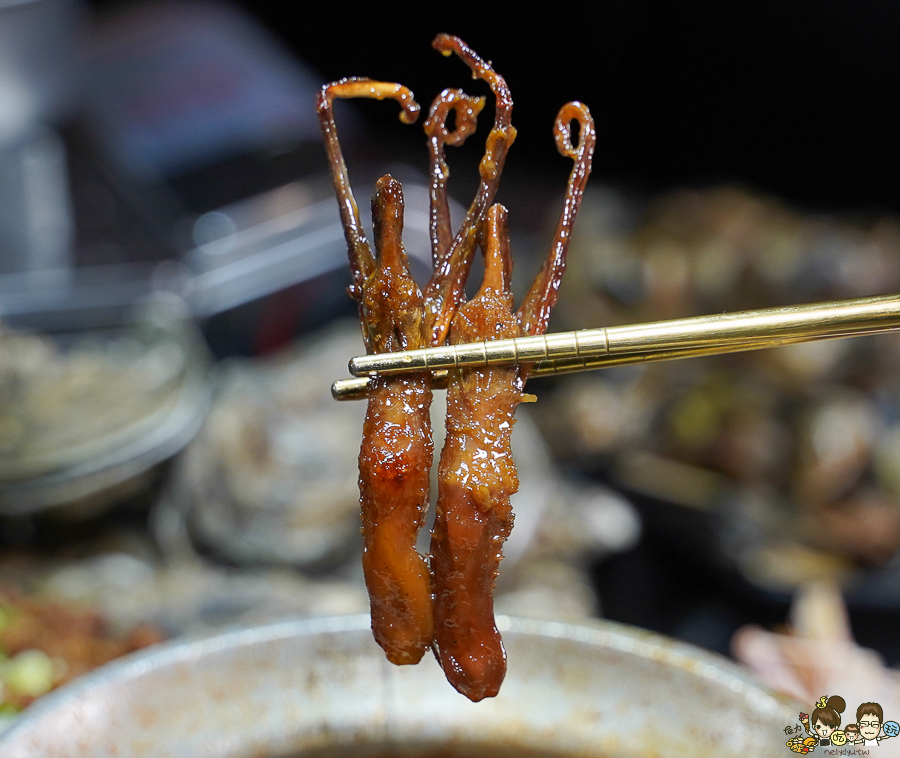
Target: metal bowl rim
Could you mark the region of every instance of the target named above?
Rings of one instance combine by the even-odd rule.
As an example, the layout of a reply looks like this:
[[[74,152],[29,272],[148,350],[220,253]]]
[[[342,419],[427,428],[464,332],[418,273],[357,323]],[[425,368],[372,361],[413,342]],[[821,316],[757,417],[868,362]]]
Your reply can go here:
[[[59,706],[88,694],[96,687],[119,681],[123,683],[158,669],[225,650],[242,648],[261,643],[312,635],[367,631],[370,627],[370,616],[361,614],[340,616],[293,618],[257,625],[238,625],[211,632],[179,637],[128,655],[76,680],[41,698],[24,712],[0,738],[0,747],[19,732],[28,729],[30,724],[51,714]],[[791,699],[770,690],[737,664],[717,654],[659,634],[612,621],[588,619],[578,623],[559,622],[497,615],[497,625],[502,633],[568,641],[616,651],[686,671],[737,692],[746,691],[769,701],[769,707],[777,709],[794,703]]]

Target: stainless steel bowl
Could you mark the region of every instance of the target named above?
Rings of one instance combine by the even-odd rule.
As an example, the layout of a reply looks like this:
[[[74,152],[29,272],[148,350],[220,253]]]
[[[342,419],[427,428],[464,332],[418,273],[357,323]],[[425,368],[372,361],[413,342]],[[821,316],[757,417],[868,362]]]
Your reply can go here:
[[[328,755],[403,754],[440,747],[441,756],[484,754],[663,758],[717,756],[772,755],[785,750],[784,727],[795,720],[799,707],[768,692],[734,664],[682,643],[605,621],[579,626],[502,617],[498,619],[509,655],[509,674],[498,698],[474,704],[452,690],[431,657],[417,666],[400,668],[390,665],[372,639],[365,615],[283,622],[252,628],[239,628],[210,637],[173,641],[109,666],[50,695],[24,713],[19,722],[0,739],[0,754],[6,758],[115,756],[119,758],[277,758],[333,749]]]

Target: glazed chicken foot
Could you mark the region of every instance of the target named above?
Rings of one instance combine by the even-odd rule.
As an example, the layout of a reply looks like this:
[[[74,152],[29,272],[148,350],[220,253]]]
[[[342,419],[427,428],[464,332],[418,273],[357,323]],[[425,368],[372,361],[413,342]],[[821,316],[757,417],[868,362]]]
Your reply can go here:
[[[535,399],[522,392],[528,367],[451,370],[447,398],[446,440],[439,463],[439,492],[431,545],[434,591],[435,652],[451,685],[474,702],[497,694],[505,676],[507,659],[493,613],[493,591],[504,544],[514,524],[510,498],[518,489],[517,473],[510,446],[517,404]],[[518,313],[514,313],[510,282],[512,266],[508,237],[506,209],[496,204],[489,211],[483,242],[485,273],[481,288],[472,300],[460,307],[451,325],[451,342],[460,343],[512,338],[544,333],[565,266],[567,244],[590,168],[596,139],[592,120],[586,106],[569,102],[557,116],[555,132],[559,151],[575,160],[553,246]],[[579,123],[580,140],[577,148],[572,145],[571,121]]]
[[[410,275],[408,259],[402,245],[403,197],[400,184],[387,175],[379,181],[373,203],[375,254],[366,238],[338,139],[333,113],[333,99],[359,97],[396,100],[402,106],[401,122],[413,123],[420,109],[409,90],[398,84],[353,77],[324,86],[318,99],[318,113],[332,170],[353,276],[350,295],[359,301],[360,318],[367,352],[395,351],[444,344],[476,249],[477,235],[497,188],[500,170],[515,133],[509,122],[512,102],[504,81],[458,39],[441,34],[433,45],[442,52],[457,55],[471,68],[474,78],[486,80],[497,98],[495,121],[487,142],[479,190],[457,234],[451,237],[446,182],[449,173],[444,158],[444,144],[459,145],[473,132],[484,98],[472,98],[457,90],[447,90],[435,99],[425,125],[431,151],[431,220],[434,272],[423,295]],[[393,664],[417,663],[433,641],[432,594],[429,566],[415,546],[428,504],[430,471],[433,454],[430,420],[431,390],[428,374],[374,379],[370,387],[359,462],[364,547],[363,568],[371,606],[373,635]],[[448,131],[446,122],[451,111],[455,113],[456,127]]]
[[[371,604],[373,634],[390,660],[398,664],[416,663],[431,645],[451,684],[473,701],[496,695],[506,671],[505,651],[494,621],[492,592],[503,547],[513,523],[510,497],[519,487],[510,447],[516,405],[530,397],[523,394],[528,366],[452,372],[448,396],[447,437],[439,468],[439,491],[430,565],[414,546],[426,514],[433,449],[430,422],[431,388],[429,374],[377,377],[370,382],[359,464],[364,546],[363,567]],[[556,298],[571,230],[590,167],[596,139],[588,110],[577,102],[565,105],[556,119],[555,134],[558,150],[575,161],[553,245],[520,310],[515,313],[510,288],[511,265],[505,209],[493,203],[505,159],[517,133],[511,123],[512,100],[505,81],[458,38],[440,34],[432,45],[446,55],[456,54],[491,89],[496,101],[494,122],[479,166],[480,186],[456,234],[452,236],[446,186],[449,173],[444,155],[445,145],[458,146],[472,133],[485,100],[447,89],[434,100],[424,125],[430,150],[430,229],[433,275],[423,291],[414,282],[402,243],[403,197],[401,186],[388,175],[379,180],[373,202],[375,253],[366,239],[337,136],[333,113],[333,99],[355,97],[397,100],[404,123],[415,122],[420,109],[409,90],[400,84],[353,78],[326,85],[319,96],[318,112],[331,165],[353,276],[350,294],[357,300],[367,352],[389,352],[444,345],[448,338],[457,343],[543,333]],[[485,256],[485,277],[473,301],[462,305],[463,289],[477,247]],[[578,146],[573,145],[573,121],[579,126]],[[452,132],[446,125],[451,113],[456,121]]]

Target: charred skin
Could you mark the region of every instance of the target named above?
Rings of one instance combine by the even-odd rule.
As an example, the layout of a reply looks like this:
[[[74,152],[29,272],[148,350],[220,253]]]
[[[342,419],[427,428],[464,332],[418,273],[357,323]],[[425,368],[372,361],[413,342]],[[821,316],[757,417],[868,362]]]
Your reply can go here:
[[[391,662],[400,665],[417,663],[430,645],[433,635],[431,582],[428,564],[415,548],[418,533],[424,522],[429,490],[429,474],[433,453],[429,415],[432,393],[426,376],[381,378],[370,391],[359,460],[361,503],[364,542],[363,565],[365,580],[370,599],[373,635]]]

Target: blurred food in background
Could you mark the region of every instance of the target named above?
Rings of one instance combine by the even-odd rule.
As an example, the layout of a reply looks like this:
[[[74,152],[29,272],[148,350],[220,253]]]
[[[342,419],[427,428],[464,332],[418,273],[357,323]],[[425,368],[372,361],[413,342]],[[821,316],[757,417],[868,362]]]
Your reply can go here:
[[[205,414],[208,401],[208,352],[200,335],[180,301],[164,298],[143,305],[120,329],[51,335],[11,330],[0,325],[0,513],[8,515],[65,507],[70,515],[95,513],[146,488],[158,472],[157,466],[171,457],[192,438]]]
[[[886,566],[900,548],[900,392],[896,380],[900,359],[900,338],[889,335],[857,339],[818,342],[756,352],[594,372],[560,382],[554,395],[535,409],[557,459],[606,476],[628,491],[707,511],[725,524],[719,532],[719,560],[726,558],[757,586],[782,592],[814,578],[852,582],[857,568]],[[642,204],[608,189],[587,193],[570,254],[570,270],[562,285],[556,329],[575,329],[878,294],[900,290],[900,223],[894,218],[857,219],[803,214],[774,199],[722,186],[704,191],[682,190]]]
[[[319,80],[244,11],[219,2],[150,3],[114,8],[83,27],[62,19],[72,4],[35,1],[29,5],[57,14],[61,37],[84,50],[83,64],[69,110],[34,113],[23,146],[0,154],[3,166],[24,165],[19,184],[50,188],[22,212],[6,203],[7,216],[44,230],[28,249],[0,249],[0,568],[18,624],[46,612],[68,627],[90,659],[99,662],[89,637],[112,656],[131,648],[110,644],[146,624],[166,635],[294,615],[357,613],[368,608],[359,565],[357,458],[364,405],[333,403],[328,389],[362,345],[357,326],[339,323],[314,331],[353,307],[346,295],[346,245],[327,178],[313,108]],[[586,569],[592,560],[636,542],[641,527],[628,501],[594,484],[562,481],[532,423],[524,415],[517,427],[516,455],[525,463],[516,530],[498,597],[499,608],[535,616],[573,619],[596,613],[599,604]],[[31,698],[86,667],[60,663],[59,648],[71,644],[53,622],[32,645],[10,644],[1,670],[12,673],[7,693],[17,708],[16,682],[35,672]],[[427,184],[419,172],[393,164],[406,189],[405,244],[414,266],[430,264]],[[385,157],[359,135],[357,113],[348,106],[343,116],[352,170],[366,178]],[[228,359],[211,372],[210,356]]]
[[[748,625],[737,631],[732,642],[733,654],[761,680],[777,691],[804,702],[814,702],[820,696],[813,693],[841,691],[848,703],[877,701],[885,709],[900,710],[900,677],[897,672],[885,667],[883,659],[873,651],[859,646],[854,639],[847,612],[840,590],[828,582],[803,585],[796,594],[791,605],[788,628],[773,634],[756,625]]]
[[[35,607],[62,607],[73,613],[72,629],[88,627],[128,638],[129,631],[147,624],[165,636],[287,617],[360,613],[369,609],[360,566],[359,510],[356,465],[364,403],[335,403],[330,396],[330,382],[346,370],[347,357],[361,350],[362,341],[356,322],[340,321],[269,357],[226,360],[204,378],[213,401],[194,405],[204,418],[200,431],[166,471],[161,485],[148,492],[141,486],[89,513],[70,506],[29,513],[32,532],[0,556],[0,579]],[[595,559],[632,546],[640,536],[640,521],[629,502],[616,493],[592,483],[561,476],[528,414],[519,418],[513,452],[522,465],[521,488],[514,501],[518,521],[515,536],[506,544],[507,565],[497,589],[497,610],[534,617],[575,620],[597,614],[600,604],[587,569]],[[102,392],[107,404],[86,389],[65,398],[65,430],[84,433],[119,427],[102,414],[155,403],[152,392],[128,402],[131,385],[183,370],[186,357],[165,340],[168,373],[154,374],[129,341],[110,347],[76,341],[68,354],[42,336],[15,334],[15,344],[25,355],[34,350],[63,376],[83,361],[91,378],[87,386]],[[50,626],[45,631],[53,673],[73,670],[54,663],[53,645],[67,645]],[[10,511],[0,518],[6,532],[11,532]],[[112,389],[95,378],[112,373]],[[131,360],[109,361],[118,349]],[[443,403],[435,402],[435,420],[441,420]],[[84,412],[89,423],[78,422]]]
[[[339,405],[330,398],[330,382],[335,373],[344,370],[348,356],[360,348],[359,328],[341,322],[266,360],[234,359],[219,366],[215,400],[201,432],[179,463],[163,508],[183,517],[196,543],[227,560],[240,563],[264,563],[320,569],[342,563],[359,551],[359,497],[355,471],[365,406],[359,403]]]
[[[106,11],[91,20],[70,0],[34,0],[0,6],[0,268],[0,579],[0,631],[3,710],[15,708],[91,665],[164,636],[277,617],[365,612],[368,606],[360,571],[356,469],[363,404],[332,402],[328,388],[363,346],[356,326],[332,322],[354,308],[347,294],[346,250],[312,108],[321,78],[239,6],[217,2],[99,3]],[[541,402],[520,410],[513,444],[521,475],[516,524],[496,592],[497,611],[559,620],[603,613],[592,565],[632,547],[653,528],[703,566],[730,572],[783,604],[794,589],[825,578],[843,587],[851,603],[900,608],[900,414],[900,338],[883,336],[575,375],[536,388]],[[649,200],[595,185],[585,196],[553,325],[556,331],[900,291],[900,222],[891,217],[844,217],[800,212],[775,199],[733,188],[678,191]],[[405,244],[414,265],[429,266],[427,182],[419,171],[391,164],[406,190]],[[351,172],[369,185],[394,158],[395,141],[367,142],[359,111],[342,103]],[[506,191],[531,211],[511,217],[517,249],[536,252],[544,176],[513,180]],[[751,634],[741,657],[767,679],[765,652],[784,645]],[[653,522],[650,500],[695,517],[681,532]],[[649,118],[639,129],[617,127],[636,142],[659,125]],[[658,576],[631,571],[632,586],[649,586]],[[692,101],[673,93],[671,106],[693,111]],[[631,28],[649,50],[662,40]],[[634,162],[637,154],[618,145],[618,161]],[[632,103],[641,89],[622,78]],[[402,128],[379,115],[383,133]],[[619,39],[632,53],[637,36]],[[435,430],[443,426],[437,393]],[[649,591],[634,603],[653,605]]]
[[[159,630],[146,623],[136,626],[125,633],[115,633],[101,614],[90,611],[85,612],[67,604],[37,599],[0,585],[0,731],[8,719],[39,697],[64,683],[120,656],[161,641],[164,637]]]

